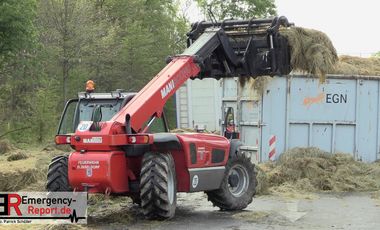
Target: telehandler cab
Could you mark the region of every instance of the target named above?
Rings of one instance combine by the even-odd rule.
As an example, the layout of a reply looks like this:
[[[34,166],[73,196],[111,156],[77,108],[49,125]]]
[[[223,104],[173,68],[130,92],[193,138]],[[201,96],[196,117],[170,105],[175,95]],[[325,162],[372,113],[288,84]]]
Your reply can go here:
[[[189,79],[237,77],[244,78],[283,74],[287,74],[291,71],[288,41],[278,33],[280,27],[285,28],[292,26],[284,16],[269,19],[227,20],[220,22],[202,22],[194,23],[188,35],[188,47],[182,54],[168,58],[168,65],[159,73],[138,93],[126,93],[120,90],[109,93],[93,93],[90,83],[87,93],[80,93],[78,99],[69,100],[62,115],[56,139],[56,144],[69,144],[74,150],[69,156],[58,156],[51,160],[47,180],[47,191],[87,191],[91,193],[104,193],[110,195],[129,195],[135,202],[140,204],[146,217],[150,219],[163,219],[172,218],[175,213],[177,192],[195,192],[204,191],[212,203],[224,210],[238,210],[246,208],[252,201],[257,183],[253,164],[247,154],[243,154],[239,148],[241,143],[230,135],[229,137],[203,133],[169,133],[163,110],[166,101]]]

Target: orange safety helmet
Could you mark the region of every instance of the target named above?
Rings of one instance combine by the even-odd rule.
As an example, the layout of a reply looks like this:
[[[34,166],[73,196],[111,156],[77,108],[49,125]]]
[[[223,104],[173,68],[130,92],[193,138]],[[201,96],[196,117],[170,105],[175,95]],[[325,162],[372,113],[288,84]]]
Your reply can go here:
[[[94,81],[90,80],[89,79],[86,83],[86,92],[90,93],[94,91],[95,89],[95,85]]]

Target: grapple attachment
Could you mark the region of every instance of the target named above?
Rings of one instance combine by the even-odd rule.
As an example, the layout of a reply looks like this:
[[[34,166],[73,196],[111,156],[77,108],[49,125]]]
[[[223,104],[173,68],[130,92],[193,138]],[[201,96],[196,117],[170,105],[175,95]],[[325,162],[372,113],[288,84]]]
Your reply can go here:
[[[188,38],[187,43],[188,47],[182,55],[191,55],[197,57],[197,61],[202,68],[199,78],[206,78],[241,77],[255,77],[266,75],[278,75],[287,74],[291,72],[290,57],[290,52],[287,39],[279,33],[279,28],[282,27],[286,28],[294,25],[293,23],[289,23],[286,17],[282,16],[269,19],[233,20],[225,20],[221,22],[211,22],[205,21],[194,23],[190,32],[187,33]]]

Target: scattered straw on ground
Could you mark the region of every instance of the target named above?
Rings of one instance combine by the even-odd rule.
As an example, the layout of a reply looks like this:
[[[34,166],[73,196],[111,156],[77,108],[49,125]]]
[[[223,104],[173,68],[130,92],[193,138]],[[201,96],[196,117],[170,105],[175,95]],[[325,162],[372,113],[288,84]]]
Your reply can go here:
[[[79,225],[75,224],[58,224],[60,225],[54,224],[48,224],[50,225],[46,225],[41,229],[48,230],[74,230],[87,229],[86,226]],[[42,225],[41,226],[42,228]]]
[[[29,156],[23,152],[18,152],[14,153],[7,157],[7,161],[15,161],[29,158]]]
[[[48,152],[33,148],[22,150],[14,148],[6,154],[0,155],[0,191],[17,191],[21,190],[28,191],[44,191],[46,180],[46,175],[49,163],[52,158],[56,155],[63,154],[59,151]]]
[[[88,202],[89,208],[88,206],[89,220],[90,224],[94,224],[99,223],[103,224],[108,223],[130,223],[133,218],[131,215],[131,204],[132,202],[130,198],[122,196],[118,197],[108,197],[102,194],[90,194]]]
[[[68,145],[57,145],[54,143],[50,143],[48,144],[44,147],[43,148],[42,150],[45,151],[50,152],[54,151],[65,152],[71,152],[72,150],[70,146]]]
[[[290,47],[291,57],[291,64],[293,69],[296,70],[312,74],[317,76],[320,78],[320,82],[324,83],[326,74],[331,72],[333,70],[338,58],[336,51],[331,41],[326,34],[320,31],[298,27],[292,27],[288,28],[284,28],[280,30],[280,34],[287,38]]]
[[[358,191],[375,191],[380,189],[380,163],[375,163],[369,164],[357,161],[347,154],[331,154],[315,148],[296,148],[283,153],[276,163],[270,162],[259,165],[258,183],[264,183],[268,188],[269,192],[276,193],[297,192],[309,192],[330,191],[335,192]]]
[[[234,218],[236,218],[248,221],[249,222],[257,222],[266,218],[271,214],[269,212],[261,211],[243,211],[233,215]]]
[[[29,184],[34,183],[39,179],[40,175],[39,171],[36,167],[37,157],[30,157],[29,159],[25,159],[14,161],[9,162],[7,156],[1,156],[0,159],[0,191],[17,191],[25,186]]]
[[[10,230],[8,229],[17,230],[74,230],[87,229],[91,229],[93,228],[89,228],[85,225],[71,224],[9,224],[7,225],[0,225],[0,230]]]
[[[7,153],[8,152],[12,149],[11,143],[7,140],[0,140],[0,155],[3,154]]]

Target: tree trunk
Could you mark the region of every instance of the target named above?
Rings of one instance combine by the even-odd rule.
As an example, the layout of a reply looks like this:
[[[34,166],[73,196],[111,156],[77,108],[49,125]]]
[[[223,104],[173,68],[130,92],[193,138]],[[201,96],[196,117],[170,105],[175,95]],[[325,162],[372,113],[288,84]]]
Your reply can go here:
[[[67,26],[68,16],[68,0],[65,0],[64,3],[64,24],[63,43],[63,64],[62,68],[63,74],[63,105],[65,105],[67,100],[67,87],[69,75],[69,68],[68,49],[67,45],[68,41],[68,30]]]

